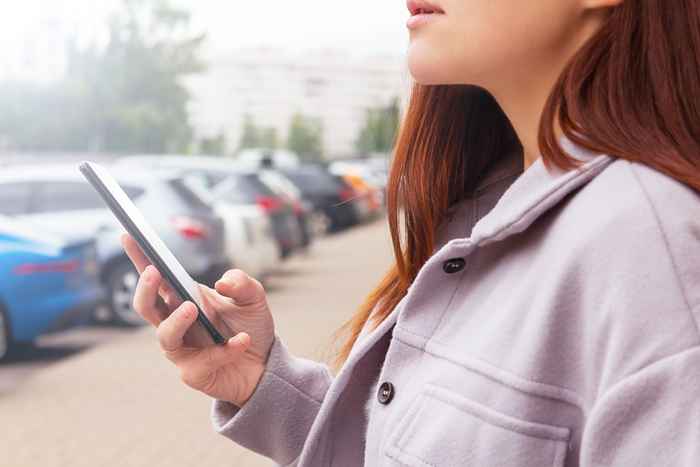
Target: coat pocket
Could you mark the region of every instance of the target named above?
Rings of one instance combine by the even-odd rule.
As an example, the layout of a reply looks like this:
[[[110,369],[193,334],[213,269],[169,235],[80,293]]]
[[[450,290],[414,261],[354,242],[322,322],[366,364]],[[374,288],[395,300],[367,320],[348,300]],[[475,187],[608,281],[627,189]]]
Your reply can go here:
[[[414,467],[479,466],[498,467],[563,467],[571,432],[569,428],[531,422],[509,416],[447,389],[433,385],[427,385],[410,406],[399,425],[387,441],[386,455],[399,465]]]

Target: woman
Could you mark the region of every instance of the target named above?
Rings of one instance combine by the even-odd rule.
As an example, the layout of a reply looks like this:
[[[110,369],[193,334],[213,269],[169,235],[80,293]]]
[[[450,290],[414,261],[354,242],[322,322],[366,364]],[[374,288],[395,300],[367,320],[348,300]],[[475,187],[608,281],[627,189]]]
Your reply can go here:
[[[213,424],[221,434],[284,465],[337,466],[696,466],[700,460],[700,202],[700,17],[699,0],[534,0],[526,3],[497,0],[410,0],[408,67],[417,82],[399,134],[388,193],[388,211],[397,262],[344,329],[349,334],[339,355],[336,377],[324,365],[292,356],[276,333],[260,282],[238,270],[228,271],[213,289],[204,288],[208,313],[222,328],[244,330],[216,349],[196,326],[193,305],[177,303],[162,286],[158,272],[146,262],[131,239],[125,236],[125,248],[142,273],[135,300],[137,311],[156,327],[164,354],[180,368],[184,383],[213,397]],[[398,226],[402,211],[404,242]]]

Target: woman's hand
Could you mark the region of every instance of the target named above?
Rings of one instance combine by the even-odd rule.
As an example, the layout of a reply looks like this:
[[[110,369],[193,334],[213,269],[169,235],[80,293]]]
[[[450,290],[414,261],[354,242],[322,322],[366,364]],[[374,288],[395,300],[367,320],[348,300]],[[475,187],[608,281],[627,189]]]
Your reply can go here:
[[[205,313],[215,327],[224,335],[230,336],[240,330],[223,345],[215,345],[208,333],[196,321],[198,308],[191,302],[182,302],[147,259],[134,239],[129,234],[122,234],[122,246],[140,274],[134,298],[134,308],[148,322],[157,328],[158,339],[165,356],[180,369],[182,381],[189,386],[214,398],[230,402],[240,407],[250,398],[264,372],[266,360],[274,338],[274,322],[267,303],[264,289],[260,282],[238,269],[229,270],[215,283],[215,289],[199,284]]]

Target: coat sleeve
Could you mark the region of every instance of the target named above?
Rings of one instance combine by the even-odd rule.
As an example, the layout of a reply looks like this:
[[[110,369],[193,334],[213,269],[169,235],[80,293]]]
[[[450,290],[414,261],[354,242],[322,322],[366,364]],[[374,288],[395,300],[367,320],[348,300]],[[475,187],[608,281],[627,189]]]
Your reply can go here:
[[[297,459],[333,378],[327,366],[310,360],[293,356],[279,336],[275,336],[268,358],[265,371],[249,400],[240,408],[230,403],[219,400],[214,400],[211,413],[211,417],[214,428],[217,432],[246,448],[271,459],[281,465],[289,465]]]
[[[652,466],[695,467],[700,463],[700,347],[693,347],[656,362],[616,383],[598,399],[591,411],[583,432],[580,463],[581,467],[616,466],[622,467]]]

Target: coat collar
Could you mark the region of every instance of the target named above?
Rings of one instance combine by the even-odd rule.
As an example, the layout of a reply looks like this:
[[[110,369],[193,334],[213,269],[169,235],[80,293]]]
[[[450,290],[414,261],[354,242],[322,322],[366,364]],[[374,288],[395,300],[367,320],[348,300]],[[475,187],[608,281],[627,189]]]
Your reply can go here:
[[[472,194],[451,206],[448,210],[444,223],[438,227],[433,254],[442,249],[450,241],[478,241],[482,244],[502,239],[509,235],[523,230],[545,211],[553,206],[567,194],[591,179],[613,160],[610,156],[590,152],[574,144],[567,137],[561,137],[560,143],[567,153],[585,163],[577,170],[563,171],[554,166],[551,171],[546,168],[541,157],[537,159],[528,168],[524,169],[522,153],[518,150],[507,152],[479,178]]]
[[[545,212],[561,201],[565,196],[594,178],[616,159],[608,155],[594,153],[574,144],[571,140],[563,136],[560,140],[561,147],[570,155],[584,163],[580,167],[569,170],[562,170],[553,165],[550,171],[544,164],[543,160],[540,156],[506,188],[493,208],[473,226],[470,237],[455,239],[459,241],[468,241],[476,245],[481,245],[502,240],[509,236],[523,231]],[[514,167],[518,167],[518,163],[512,160],[513,155],[509,155],[500,173],[513,173]],[[488,184],[482,184],[486,186],[484,192],[489,189]],[[519,163],[522,171],[522,159]]]

